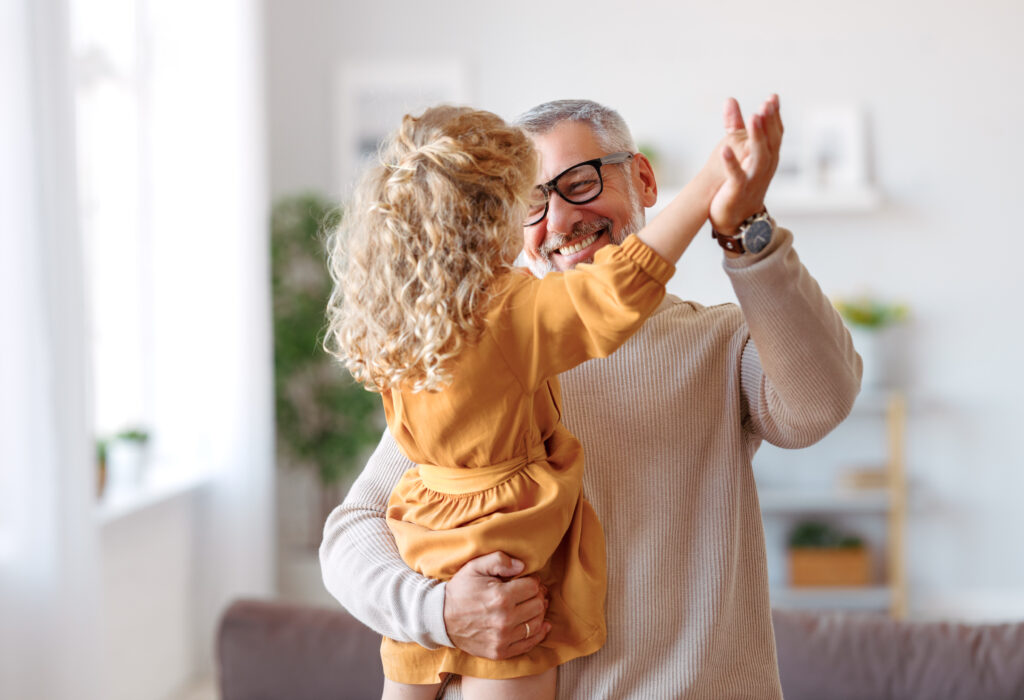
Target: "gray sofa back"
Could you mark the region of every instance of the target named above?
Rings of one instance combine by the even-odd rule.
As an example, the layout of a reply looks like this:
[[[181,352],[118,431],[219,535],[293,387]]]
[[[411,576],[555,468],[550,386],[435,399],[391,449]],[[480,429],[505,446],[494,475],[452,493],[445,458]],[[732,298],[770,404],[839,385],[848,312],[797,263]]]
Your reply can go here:
[[[782,686],[787,700],[1024,700],[1024,623],[984,625],[974,625],[943,622],[898,622],[881,615],[799,612],[775,610],[773,616]]]
[[[880,615],[775,611],[773,616],[782,685],[786,700],[1024,700],[1024,624],[980,625],[896,622]],[[217,640],[218,668],[222,700],[375,700],[381,696],[383,677],[379,653],[380,637],[340,609],[323,609],[280,602],[237,601],[223,614]]]

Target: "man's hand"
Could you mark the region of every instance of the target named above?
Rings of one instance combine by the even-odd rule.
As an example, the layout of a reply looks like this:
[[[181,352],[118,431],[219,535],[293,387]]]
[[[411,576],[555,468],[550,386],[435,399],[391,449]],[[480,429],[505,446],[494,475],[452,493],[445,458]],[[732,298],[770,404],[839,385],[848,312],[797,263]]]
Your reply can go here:
[[[509,658],[529,651],[543,639],[550,629],[550,623],[544,620],[547,604],[546,591],[536,578],[528,577],[505,580],[522,572],[524,564],[501,552],[495,552],[469,561],[447,582],[443,615],[448,635],[456,647],[474,656],[497,660]]]
[[[738,103],[732,97],[726,103],[723,116],[727,134],[719,152],[725,171],[725,182],[712,199],[709,214],[714,229],[725,234],[736,233],[740,224],[747,218],[763,210],[765,194],[777,167],[783,132],[777,95],[772,95],[750,119],[745,128]]]

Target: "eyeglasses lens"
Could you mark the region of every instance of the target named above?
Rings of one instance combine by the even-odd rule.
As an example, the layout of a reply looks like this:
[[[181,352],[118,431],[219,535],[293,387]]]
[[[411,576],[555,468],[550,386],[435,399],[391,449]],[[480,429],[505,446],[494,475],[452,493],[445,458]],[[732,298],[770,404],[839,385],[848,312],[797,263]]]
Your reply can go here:
[[[597,168],[590,164],[583,164],[572,169],[562,175],[556,184],[557,191],[570,203],[582,204],[588,202],[599,194],[601,186],[601,180]]]
[[[554,183],[554,188],[568,203],[579,204],[587,203],[601,194],[602,183],[599,171],[593,164],[586,163],[577,166],[561,174]],[[531,226],[539,222],[546,214],[550,192],[544,187],[538,186],[531,192],[528,210],[524,226]]]

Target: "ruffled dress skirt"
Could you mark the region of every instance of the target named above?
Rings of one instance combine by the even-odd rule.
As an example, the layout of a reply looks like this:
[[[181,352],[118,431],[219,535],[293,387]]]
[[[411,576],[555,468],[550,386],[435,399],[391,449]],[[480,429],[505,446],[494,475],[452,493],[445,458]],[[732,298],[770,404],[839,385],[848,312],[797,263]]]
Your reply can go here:
[[[426,649],[416,644],[383,639],[382,656],[386,678],[411,685],[436,683],[447,673],[485,678],[504,679],[537,674],[577,657],[596,652],[606,640],[604,604],[606,589],[606,559],[602,528],[590,504],[582,496],[583,453],[581,445],[561,424],[547,441],[530,447],[529,454],[502,463],[478,468],[459,468],[419,465],[407,471],[391,495],[387,518],[403,558],[416,572],[446,581],[470,559],[500,550],[526,564],[523,576],[537,576],[550,592],[546,618],[553,626],[545,640],[529,652],[515,658],[497,661],[475,657],[453,648]]]

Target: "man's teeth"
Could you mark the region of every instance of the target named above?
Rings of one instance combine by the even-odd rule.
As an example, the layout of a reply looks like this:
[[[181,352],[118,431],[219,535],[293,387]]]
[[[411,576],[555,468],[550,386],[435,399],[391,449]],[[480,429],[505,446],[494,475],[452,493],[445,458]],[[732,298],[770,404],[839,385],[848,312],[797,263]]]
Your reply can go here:
[[[574,244],[557,249],[561,255],[570,255],[579,251],[590,245],[597,240],[599,233],[595,233],[583,239]]]

